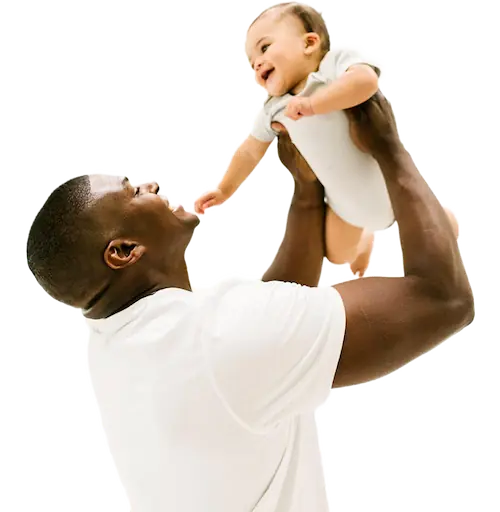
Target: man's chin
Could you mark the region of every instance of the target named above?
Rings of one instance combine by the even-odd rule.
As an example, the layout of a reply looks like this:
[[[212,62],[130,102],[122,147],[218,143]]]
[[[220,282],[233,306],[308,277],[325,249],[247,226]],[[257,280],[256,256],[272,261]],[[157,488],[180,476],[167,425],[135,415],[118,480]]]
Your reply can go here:
[[[195,227],[201,222],[199,218],[195,213],[186,212],[182,206],[177,206],[179,207],[174,208],[172,212],[178,220],[182,221],[181,222],[189,225]]]

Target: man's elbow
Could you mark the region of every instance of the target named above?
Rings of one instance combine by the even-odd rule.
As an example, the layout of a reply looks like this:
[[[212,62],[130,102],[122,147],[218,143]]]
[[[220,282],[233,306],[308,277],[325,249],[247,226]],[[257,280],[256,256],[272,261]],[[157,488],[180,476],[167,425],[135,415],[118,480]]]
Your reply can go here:
[[[451,314],[449,317],[453,323],[457,332],[471,324],[473,322],[475,315],[475,307],[473,294],[470,289],[459,294],[452,298],[448,299],[447,303],[447,307]]]
[[[464,324],[464,327],[470,325],[473,321],[475,317],[475,305],[473,296],[472,291],[468,291],[466,295],[462,300],[462,320]]]

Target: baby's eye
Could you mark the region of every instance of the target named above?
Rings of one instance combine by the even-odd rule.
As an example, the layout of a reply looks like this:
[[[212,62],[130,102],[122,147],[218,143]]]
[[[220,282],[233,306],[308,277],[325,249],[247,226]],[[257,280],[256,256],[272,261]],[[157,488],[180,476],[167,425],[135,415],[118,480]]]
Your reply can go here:
[[[270,45],[269,44],[265,44],[261,46],[261,52],[264,53],[265,53]]]

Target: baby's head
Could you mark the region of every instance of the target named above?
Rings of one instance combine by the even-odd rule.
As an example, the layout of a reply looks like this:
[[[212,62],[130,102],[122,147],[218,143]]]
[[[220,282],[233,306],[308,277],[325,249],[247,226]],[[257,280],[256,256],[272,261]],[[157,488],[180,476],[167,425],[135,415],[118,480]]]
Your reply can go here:
[[[330,42],[327,27],[321,15],[311,7],[297,3],[282,3],[265,10],[251,25],[247,33],[246,52],[255,74],[257,83],[266,89],[270,96],[280,96],[288,92],[292,92],[306,80],[309,73],[316,71],[323,57],[330,50]]]

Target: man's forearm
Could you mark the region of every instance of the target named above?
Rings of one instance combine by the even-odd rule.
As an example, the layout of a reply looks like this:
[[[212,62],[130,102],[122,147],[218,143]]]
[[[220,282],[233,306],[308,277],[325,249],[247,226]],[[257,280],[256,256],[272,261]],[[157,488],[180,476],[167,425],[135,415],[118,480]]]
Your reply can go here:
[[[309,286],[317,286],[320,277],[324,255],[324,230],[325,208],[323,187],[317,182],[301,182],[295,181],[295,188],[288,216],[285,235],[274,261],[263,277],[262,281],[276,281],[293,282]]]
[[[390,155],[379,156],[377,159],[386,180],[388,190],[398,224],[403,255],[405,274],[419,277],[432,288],[436,296],[461,298],[471,296],[470,287],[461,258],[454,233],[447,216],[439,202],[417,169],[410,155],[402,146]]]

